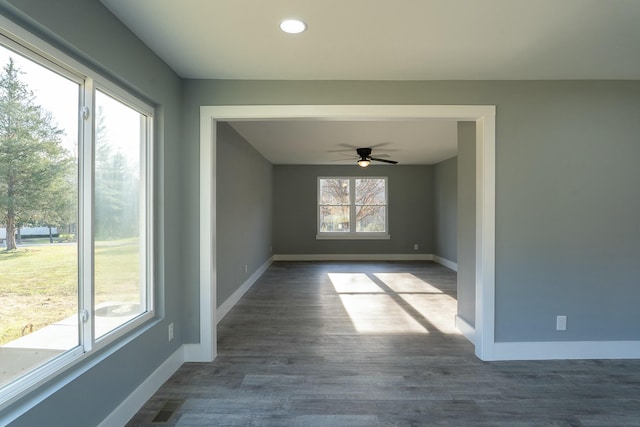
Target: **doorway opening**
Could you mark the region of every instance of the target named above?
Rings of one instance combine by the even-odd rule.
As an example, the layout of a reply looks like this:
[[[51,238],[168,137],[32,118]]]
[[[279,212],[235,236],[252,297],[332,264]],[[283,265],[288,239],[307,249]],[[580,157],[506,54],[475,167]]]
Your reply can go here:
[[[192,361],[212,361],[217,354],[216,299],[216,236],[216,164],[217,122],[236,120],[361,120],[366,121],[449,119],[460,121],[473,121],[476,125],[475,145],[476,149],[476,204],[475,215],[476,223],[475,280],[475,325],[463,324],[461,330],[475,346],[475,353],[481,360],[493,360],[494,343],[495,289],[495,106],[385,105],[272,105],[260,106],[249,105],[245,106],[202,106],[200,112],[200,264],[199,276],[200,316],[200,343],[188,346],[185,359]]]

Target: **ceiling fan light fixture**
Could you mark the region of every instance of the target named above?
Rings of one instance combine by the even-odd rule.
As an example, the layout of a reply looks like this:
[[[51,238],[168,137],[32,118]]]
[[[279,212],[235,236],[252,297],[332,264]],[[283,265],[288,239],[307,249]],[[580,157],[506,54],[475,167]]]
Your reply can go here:
[[[287,19],[280,22],[280,29],[284,32],[291,34],[297,34],[301,33],[305,31],[307,27],[303,21],[296,19]]]
[[[358,160],[357,164],[361,167],[365,168],[366,167],[370,164],[370,161],[366,159],[361,159],[359,160]]]

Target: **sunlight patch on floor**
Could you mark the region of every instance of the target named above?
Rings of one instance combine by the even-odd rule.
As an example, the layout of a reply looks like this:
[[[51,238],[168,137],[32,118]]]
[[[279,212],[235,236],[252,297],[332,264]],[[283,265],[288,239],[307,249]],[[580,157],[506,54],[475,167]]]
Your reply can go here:
[[[442,333],[451,334],[461,334],[455,325],[455,316],[457,312],[457,301],[449,295],[443,294],[401,294],[400,297],[409,304],[432,325]]]
[[[379,294],[365,294],[361,295],[353,294],[342,294],[340,298],[356,329],[359,333],[368,334],[423,334],[428,332],[425,328],[393,300],[392,296]]]
[[[461,334],[454,324],[457,311],[457,300],[432,284],[410,273],[397,272],[395,273],[328,273],[329,278],[356,330],[365,334],[426,334],[429,330],[449,334]]]
[[[442,291],[436,287],[410,273],[374,273],[375,276],[396,293],[442,293]]]
[[[364,273],[327,273],[335,290],[338,294],[347,293],[384,293],[384,291],[372,280]]]

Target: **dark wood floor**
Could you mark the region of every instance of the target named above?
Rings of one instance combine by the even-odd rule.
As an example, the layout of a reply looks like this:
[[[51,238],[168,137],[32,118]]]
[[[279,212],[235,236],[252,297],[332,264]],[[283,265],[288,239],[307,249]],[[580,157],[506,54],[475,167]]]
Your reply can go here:
[[[302,427],[449,426],[640,426],[640,360],[583,361],[483,362],[474,357],[472,345],[453,328],[456,274],[450,270],[432,262],[362,263],[296,263],[275,262],[219,325],[219,355],[213,363],[185,363],[126,426],[298,426]],[[152,422],[170,414],[171,404],[178,408],[166,422]]]

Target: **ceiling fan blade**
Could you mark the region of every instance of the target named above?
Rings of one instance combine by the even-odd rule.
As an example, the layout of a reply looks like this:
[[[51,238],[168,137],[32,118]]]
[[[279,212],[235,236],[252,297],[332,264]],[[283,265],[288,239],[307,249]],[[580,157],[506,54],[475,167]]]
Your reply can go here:
[[[347,150],[352,151],[356,150],[359,147],[345,143],[338,143],[337,146],[342,147]],[[344,151],[343,149],[342,151]]]
[[[328,150],[325,152],[334,153],[353,153],[355,149],[349,148],[350,149],[344,149]]]
[[[390,145],[391,145],[391,142],[387,141],[388,142],[381,142],[374,145],[369,145],[369,147],[373,149],[383,147]]]
[[[335,155],[343,157],[346,159],[356,159],[360,157],[351,153],[350,153],[332,152],[336,154]],[[330,150],[329,152],[331,152]]]
[[[391,164],[396,164],[399,162],[392,160],[383,159],[372,157],[371,157],[368,159],[375,161],[383,162]]]
[[[353,150],[358,148],[363,147],[362,142],[357,145],[353,145],[345,142],[341,142],[336,144],[338,146],[346,148],[349,148]],[[382,142],[372,145],[371,146],[368,142],[366,146],[372,149],[387,146],[392,144],[391,142],[387,141],[386,142]]]

